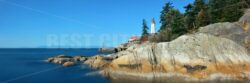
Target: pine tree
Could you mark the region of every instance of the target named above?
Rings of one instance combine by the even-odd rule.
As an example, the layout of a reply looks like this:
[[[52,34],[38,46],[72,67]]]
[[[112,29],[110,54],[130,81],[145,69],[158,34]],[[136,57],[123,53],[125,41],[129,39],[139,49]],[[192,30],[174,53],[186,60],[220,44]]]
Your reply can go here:
[[[222,22],[223,20],[220,19],[223,17],[222,13],[223,9],[225,6],[225,1],[223,0],[209,0],[209,7],[210,21],[212,23]]]
[[[145,19],[143,19],[143,21],[142,26],[143,24],[142,29],[142,36],[147,36],[149,34],[148,31],[149,28],[148,27]]]
[[[160,21],[161,25],[160,30],[164,30],[167,26],[168,22],[169,24],[168,17],[166,15],[169,11],[173,9],[172,3],[169,2],[165,4],[165,7],[164,5],[162,12],[161,10]]]
[[[205,0],[195,0],[194,5],[193,13],[195,14],[195,28],[197,29],[202,26],[208,25],[209,23],[209,18],[207,8],[207,3],[206,5]]]
[[[201,10],[206,8],[206,5],[204,0],[195,0],[194,5],[194,7],[193,12],[197,15]]]
[[[227,0],[225,1],[226,5],[223,9],[223,13],[222,11],[223,15],[223,17],[222,17],[221,21],[226,22],[234,22],[238,20],[243,14],[243,5],[239,3],[243,0]]]
[[[209,10],[210,16],[211,14],[210,20],[212,23],[223,22],[234,22],[238,20],[243,14],[244,6],[247,6],[245,5],[244,4],[245,0],[224,0],[226,1],[220,0],[210,0],[209,5]]]
[[[209,20],[208,11],[207,13],[206,9],[202,9],[198,14],[196,18],[196,25],[199,27],[205,26],[209,24]]]
[[[184,26],[184,15],[183,14],[178,11],[180,10],[173,9],[168,13],[171,17],[169,26],[171,33],[171,40],[175,39],[180,36],[186,33],[187,31],[187,30]]]
[[[185,8],[185,12],[184,17],[185,15],[184,19],[184,23],[186,28],[190,31],[194,29],[195,17],[195,13],[193,11],[193,5],[192,4],[188,4],[188,5],[183,8]]]
[[[208,25],[210,23],[209,19],[209,15],[207,7],[207,1],[205,0],[195,0],[193,4],[188,4],[188,5],[184,7],[186,9],[184,21],[185,24],[184,24],[186,28],[187,28],[189,32],[197,31],[198,28],[202,26]]]
[[[250,0],[195,0],[193,4],[189,4],[184,8],[186,9],[184,15],[177,10],[173,8],[172,4],[170,3],[166,3],[166,4],[161,12],[160,21],[162,25],[159,31],[159,37],[160,41],[170,41],[184,34],[188,31],[193,31],[198,30],[199,27],[205,26],[212,23],[223,22],[234,22],[238,20],[243,14],[243,10],[246,8],[249,8]]]
[[[187,31],[185,27],[184,26],[184,15],[177,10],[175,9],[171,9],[167,14],[166,12],[165,18],[168,18],[166,19],[168,23],[168,25],[167,23],[165,27],[164,25],[165,28],[161,30],[160,31],[160,40],[163,41],[170,41],[177,38],[178,37],[186,33]]]
[[[171,32],[169,28],[167,28],[160,30],[159,34],[160,32],[159,37],[159,42],[162,42],[171,41]]]

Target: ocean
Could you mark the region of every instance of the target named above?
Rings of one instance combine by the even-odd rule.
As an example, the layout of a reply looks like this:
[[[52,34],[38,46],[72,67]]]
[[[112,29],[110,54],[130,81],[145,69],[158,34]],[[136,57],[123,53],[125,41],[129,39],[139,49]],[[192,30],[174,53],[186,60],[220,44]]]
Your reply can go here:
[[[90,69],[88,66],[84,65],[78,65],[71,67],[63,67],[60,65],[45,62],[44,60],[45,60],[50,57],[62,54],[69,56],[81,55],[86,56],[92,56],[98,54],[103,54],[99,52],[98,53],[98,49],[91,49],[0,49],[0,82],[3,83],[109,83],[109,80],[108,80],[97,74],[95,74],[96,70]]]

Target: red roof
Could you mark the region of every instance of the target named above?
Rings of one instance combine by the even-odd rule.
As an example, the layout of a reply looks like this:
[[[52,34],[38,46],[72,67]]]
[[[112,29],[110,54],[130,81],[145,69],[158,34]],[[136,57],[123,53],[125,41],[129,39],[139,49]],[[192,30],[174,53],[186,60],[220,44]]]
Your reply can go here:
[[[134,40],[138,39],[138,37],[137,36],[133,36],[129,39]]]

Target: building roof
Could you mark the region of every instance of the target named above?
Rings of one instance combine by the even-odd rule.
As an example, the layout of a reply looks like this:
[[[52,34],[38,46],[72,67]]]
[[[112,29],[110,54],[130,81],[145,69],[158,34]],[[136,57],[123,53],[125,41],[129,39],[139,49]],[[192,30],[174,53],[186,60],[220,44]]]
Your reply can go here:
[[[135,40],[139,38],[137,36],[133,36],[129,39]]]

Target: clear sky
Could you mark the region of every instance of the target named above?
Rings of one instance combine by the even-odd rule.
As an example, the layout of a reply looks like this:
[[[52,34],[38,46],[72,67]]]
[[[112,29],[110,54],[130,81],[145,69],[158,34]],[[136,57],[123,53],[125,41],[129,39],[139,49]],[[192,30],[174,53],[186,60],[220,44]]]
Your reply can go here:
[[[133,35],[140,35],[141,31],[142,23],[142,19],[146,19],[149,27],[150,26],[151,18],[154,17],[156,21],[157,29],[159,29],[159,20],[160,12],[162,8],[166,2],[172,2],[174,6],[182,12],[184,12],[183,8],[186,4],[194,2],[191,0],[0,0],[0,48],[40,47],[94,47],[103,46],[103,42],[105,46],[114,46],[127,41],[127,37],[128,38]]]

